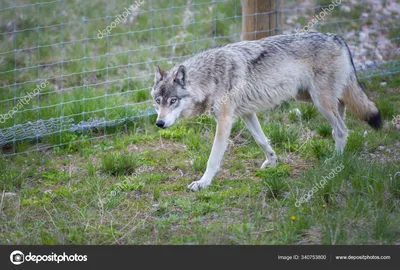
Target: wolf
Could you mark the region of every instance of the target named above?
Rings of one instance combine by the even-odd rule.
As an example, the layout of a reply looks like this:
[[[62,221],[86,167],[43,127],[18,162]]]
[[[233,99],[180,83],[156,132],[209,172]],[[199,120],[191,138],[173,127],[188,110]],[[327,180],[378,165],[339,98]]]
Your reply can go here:
[[[381,115],[377,107],[367,96],[358,80],[351,53],[345,41],[339,35],[327,33],[309,32],[301,35],[278,35],[257,40],[237,42],[206,50],[189,57],[167,71],[157,65],[155,69],[154,83],[151,92],[157,114],[156,125],[161,128],[169,128],[178,118],[193,117],[207,113],[215,117],[217,124],[214,141],[205,172],[200,180],[192,182],[187,188],[197,190],[208,186],[219,169],[228,141],[232,125],[237,117],[241,118],[257,143],[262,149],[266,156],[261,168],[277,165],[277,156],[261,127],[256,115],[257,111],[273,109],[283,101],[294,99],[313,103],[332,126],[336,149],[340,154],[345,148],[348,130],[344,122],[346,106],[359,117],[367,122],[373,129],[381,128]]]

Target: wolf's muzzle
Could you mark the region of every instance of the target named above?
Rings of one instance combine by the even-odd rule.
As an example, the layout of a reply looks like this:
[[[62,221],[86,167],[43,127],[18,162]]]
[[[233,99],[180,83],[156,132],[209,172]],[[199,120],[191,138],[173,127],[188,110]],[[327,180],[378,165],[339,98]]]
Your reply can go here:
[[[157,120],[156,123],[157,126],[161,128],[164,128],[165,122],[162,120]]]

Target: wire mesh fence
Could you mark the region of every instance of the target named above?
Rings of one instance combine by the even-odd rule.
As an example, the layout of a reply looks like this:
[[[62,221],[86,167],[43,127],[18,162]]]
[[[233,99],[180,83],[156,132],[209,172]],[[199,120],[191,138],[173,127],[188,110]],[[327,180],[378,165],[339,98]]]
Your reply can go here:
[[[0,157],[8,156],[65,145],[72,141],[83,141],[115,134],[120,130],[154,115],[149,94],[152,83],[155,64],[169,67],[191,54],[210,47],[241,40],[242,8],[240,0],[172,0],[166,1],[144,0],[130,1],[126,0],[106,1],[73,0],[41,1],[3,0],[0,5]],[[314,30],[341,34],[348,41],[360,79],[380,77],[382,82],[399,73],[400,15],[400,5],[393,0],[337,1],[284,1],[283,9],[270,11],[284,18],[280,29],[268,29],[263,31],[271,32],[279,30],[285,34]],[[260,14],[251,14],[245,16],[256,16]]]

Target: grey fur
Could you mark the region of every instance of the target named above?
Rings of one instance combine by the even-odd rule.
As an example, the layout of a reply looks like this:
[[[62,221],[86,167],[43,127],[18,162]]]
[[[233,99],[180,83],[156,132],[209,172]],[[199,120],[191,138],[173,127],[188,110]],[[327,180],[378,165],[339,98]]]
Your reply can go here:
[[[165,72],[156,68],[155,83],[151,93],[154,99],[161,101],[156,105],[159,120],[165,121],[165,128],[169,127],[181,116],[193,116],[212,111],[217,119],[217,134],[206,172],[202,179],[193,183],[189,187],[195,190],[208,185],[218,169],[233,120],[236,116],[242,117],[255,139],[268,157],[263,166],[276,164],[276,156],[260,127],[255,112],[270,109],[278,105],[284,100],[297,99],[305,101],[312,101],[332,125],[337,149],[343,151],[348,133],[344,121],[344,113],[345,105],[366,121],[379,112],[374,103],[369,100],[359,85],[349,50],[344,40],[337,35],[312,32],[301,35],[280,35],[253,41],[243,41],[203,51],[189,58]],[[224,126],[229,131],[218,130],[218,126]],[[219,142],[222,146],[215,145]]]

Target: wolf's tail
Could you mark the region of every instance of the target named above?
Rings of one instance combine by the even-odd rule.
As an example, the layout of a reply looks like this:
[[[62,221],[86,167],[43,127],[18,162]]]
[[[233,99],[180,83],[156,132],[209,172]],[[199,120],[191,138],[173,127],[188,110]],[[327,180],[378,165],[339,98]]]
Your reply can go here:
[[[382,124],[380,111],[376,106],[367,96],[361,87],[357,80],[353,80],[352,84],[344,89],[341,99],[350,110],[359,117],[367,122],[372,128],[377,129],[381,128]]]
[[[375,103],[370,100],[365,93],[364,90],[359,82],[357,76],[357,72],[353,60],[351,52],[346,42],[341,38],[340,39],[346,47],[349,60],[353,70],[350,76],[349,80],[350,82],[348,86],[343,89],[341,101],[347,105],[352,112],[365,121],[374,129],[380,129],[382,125],[381,114]]]

